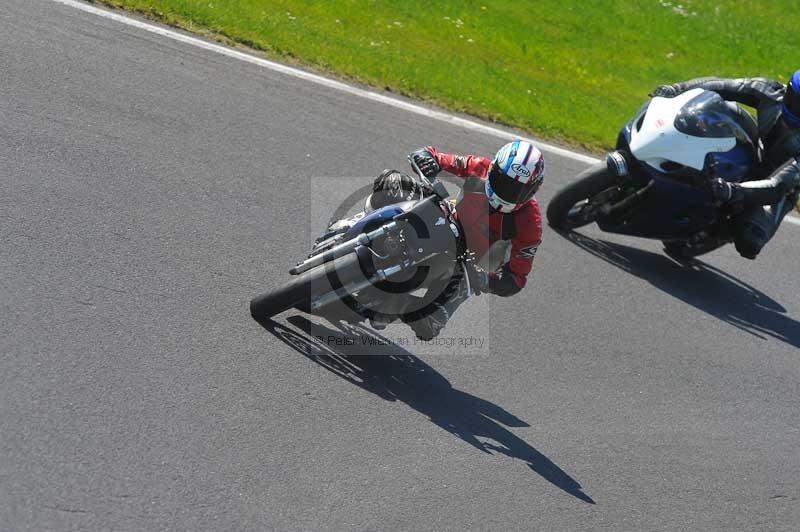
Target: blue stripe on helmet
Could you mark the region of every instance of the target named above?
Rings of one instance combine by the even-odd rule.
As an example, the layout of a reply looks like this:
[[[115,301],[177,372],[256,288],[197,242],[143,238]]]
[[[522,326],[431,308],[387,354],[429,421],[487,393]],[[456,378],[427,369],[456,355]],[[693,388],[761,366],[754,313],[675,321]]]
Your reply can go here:
[[[527,166],[529,159],[533,149],[533,146],[530,144],[528,144],[528,150],[524,158],[523,163],[522,161],[523,166]]]
[[[507,158],[505,166],[503,171],[507,174],[516,156],[516,151],[518,150],[520,142],[519,140],[515,140],[512,144],[507,154]],[[512,151],[514,154],[512,157]]]

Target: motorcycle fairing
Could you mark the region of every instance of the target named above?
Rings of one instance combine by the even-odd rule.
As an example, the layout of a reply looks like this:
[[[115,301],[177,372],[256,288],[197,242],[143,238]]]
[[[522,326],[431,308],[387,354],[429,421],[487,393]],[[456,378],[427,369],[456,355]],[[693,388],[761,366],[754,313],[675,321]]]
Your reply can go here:
[[[352,298],[342,299],[343,303],[358,312],[368,309],[388,313],[398,312],[392,305],[402,304],[402,299],[387,296],[409,293],[419,288],[424,290],[423,300],[426,304],[437,297],[459,266],[459,257],[464,248],[461,232],[438,202],[429,198],[425,200],[408,201],[379,208],[363,216],[345,234],[344,241],[394,221],[401,221],[405,228],[402,233],[408,254],[404,256],[412,262],[412,266],[370,287],[364,289]],[[386,243],[378,240],[369,245],[378,255],[367,252],[358,257],[364,271],[395,265],[398,259],[395,251],[388,249]]]
[[[347,230],[345,240],[355,237],[359,234],[363,233],[387,223],[410,208],[415,202],[406,202],[399,204],[392,204],[377,209],[363,216]]]
[[[672,98],[653,97],[641,122],[633,125],[629,144],[631,152],[635,158],[660,172],[663,163],[672,162],[700,171],[704,169],[707,154],[717,152],[726,152],[736,147],[736,137],[732,135],[728,137],[722,136],[698,136],[679,131],[676,125],[676,118],[680,117],[682,109],[692,100],[706,91],[702,89],[694,89]]]
[[[713,222],[717,216],[716,211],[708,206],[708,197],[706,192],[702,189],[661,177],[653,179],[653,186],[644,196],[628,209],[623,212],[600,216],[596,222],[603,231],[614,233],[664,240],[688,238]]]
[[[644,105],[621,130],[616,148],[631,152],[640,161],[639,170],[632,177],[637,188],[645,187],[652,181],[650,189],[628,209],[623,212],[602,215],[596,220],[601,229],[608,232],[665,240],[689,238],[715,221],[719,215],[704,184],[711,177],[718,177],[735,182],[742,181],[757,161],[757,152],[750,137],[735,116],[736,111],[716,93],[696,89],[674,98],[654,98]],[[685,143],[706,142],[703,148],[691,152],[686,159],[677,150],[654,155],[657,147],[674,150]],[[658,119],[663,121],[662,127],[655,127]],[[672,134],[673,142],[665,139]],[[717,136],[706,137],[698,136],[704,134]]]

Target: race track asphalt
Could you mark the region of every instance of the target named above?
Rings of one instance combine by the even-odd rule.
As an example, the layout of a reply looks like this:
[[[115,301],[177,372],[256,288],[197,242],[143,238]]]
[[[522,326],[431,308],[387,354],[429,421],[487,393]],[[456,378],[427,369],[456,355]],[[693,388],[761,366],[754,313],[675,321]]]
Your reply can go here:
[[[546,228],[528,288],[510,300],[484,295],[464,305],[444,337],[484,339],[481,349],[414,345],[405,329],[393,326],[383,334],[398,345],[358,347],[359,338],[327,327],[321,342],[305,333],[307,317],[289,311],[264,328],[249,317],[248,299],[288,281],[287,268],[303,257],[330,208],[385,167],[405,168],[405,153],[429,142],[445,150],[492,154],[503,141],[311,84],[44,0],[7,0],[0,12],[0,530],[282,530],[660,530],[797,530],[800,526],[800,356],[799,227],[786,224],[756,262],[745,261],[730,247],[714,252],[692,268],[683,268],[660,253],[660,243],[605,234],[593,228],[567,238]],[[540,203],[585,167],[583,163],[546,153],[548,172]]]

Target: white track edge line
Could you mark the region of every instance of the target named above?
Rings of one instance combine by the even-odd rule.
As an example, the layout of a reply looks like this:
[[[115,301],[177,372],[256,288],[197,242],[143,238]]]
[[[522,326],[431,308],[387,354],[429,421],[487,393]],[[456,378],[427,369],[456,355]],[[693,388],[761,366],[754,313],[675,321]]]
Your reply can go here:
[[[228,47],[216,44],[175,31],[75,0],[51,0],[57,3],[184,43],[249,63],[290,76],[308,81],[423,116],[451,124],[462,128],[487,134],[506,140],[520,138],[531,141],[545,151],[588,164],[598,163],[599,159],[533,139],[521,137],[513,132],[493,127],[447,113],[431,109],[386,95],[363,89],[299,69],[251,55]],[[789,214],[784,220],[800,227],[800,218]]]
[[[357,87],[319,75],[262,58],[221,45],[213,43],[166,28],[152,24],[111,11],[73,0],[51,0],[57,3],[64,5],[178,41],[263,67],[267,69],[354,95],[423,116],[452,124],[467,129],[480,132],[509,140],[524,138],[513,132],[489,126],[444,112],[431,109],[390,96]],[[549,152],[589,164],[600,162],[595,158],[553,145],[533,140],[537,146]]]

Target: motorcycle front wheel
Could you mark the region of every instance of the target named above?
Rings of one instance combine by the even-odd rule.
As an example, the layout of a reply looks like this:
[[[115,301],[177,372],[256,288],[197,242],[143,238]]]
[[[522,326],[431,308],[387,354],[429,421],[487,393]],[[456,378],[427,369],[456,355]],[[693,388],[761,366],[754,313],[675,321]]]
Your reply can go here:
[[[257,320],[270,318],[287,310],[295,308],[304,312],[309,312],[312,300],[324,293],[332,290],[330,279],[333,271],[340,282],[344,284],[363,275],[357,255],[353,253],[339,258],[333,262],[320,265],[292,278],[288,283],[276,289],[253,298],[250,302],[250,308],[251,316]]]
[[[617,178],[609,173],[605,163],[595,165],[578,175],[575,181],[557,192],[550,202],[546,213],[549,225],[560,230],[569,230],[578,228],[594,222],[601,213],[599,206],[607,202],[605,191],[613,192],[608,189],[616,188]]]

